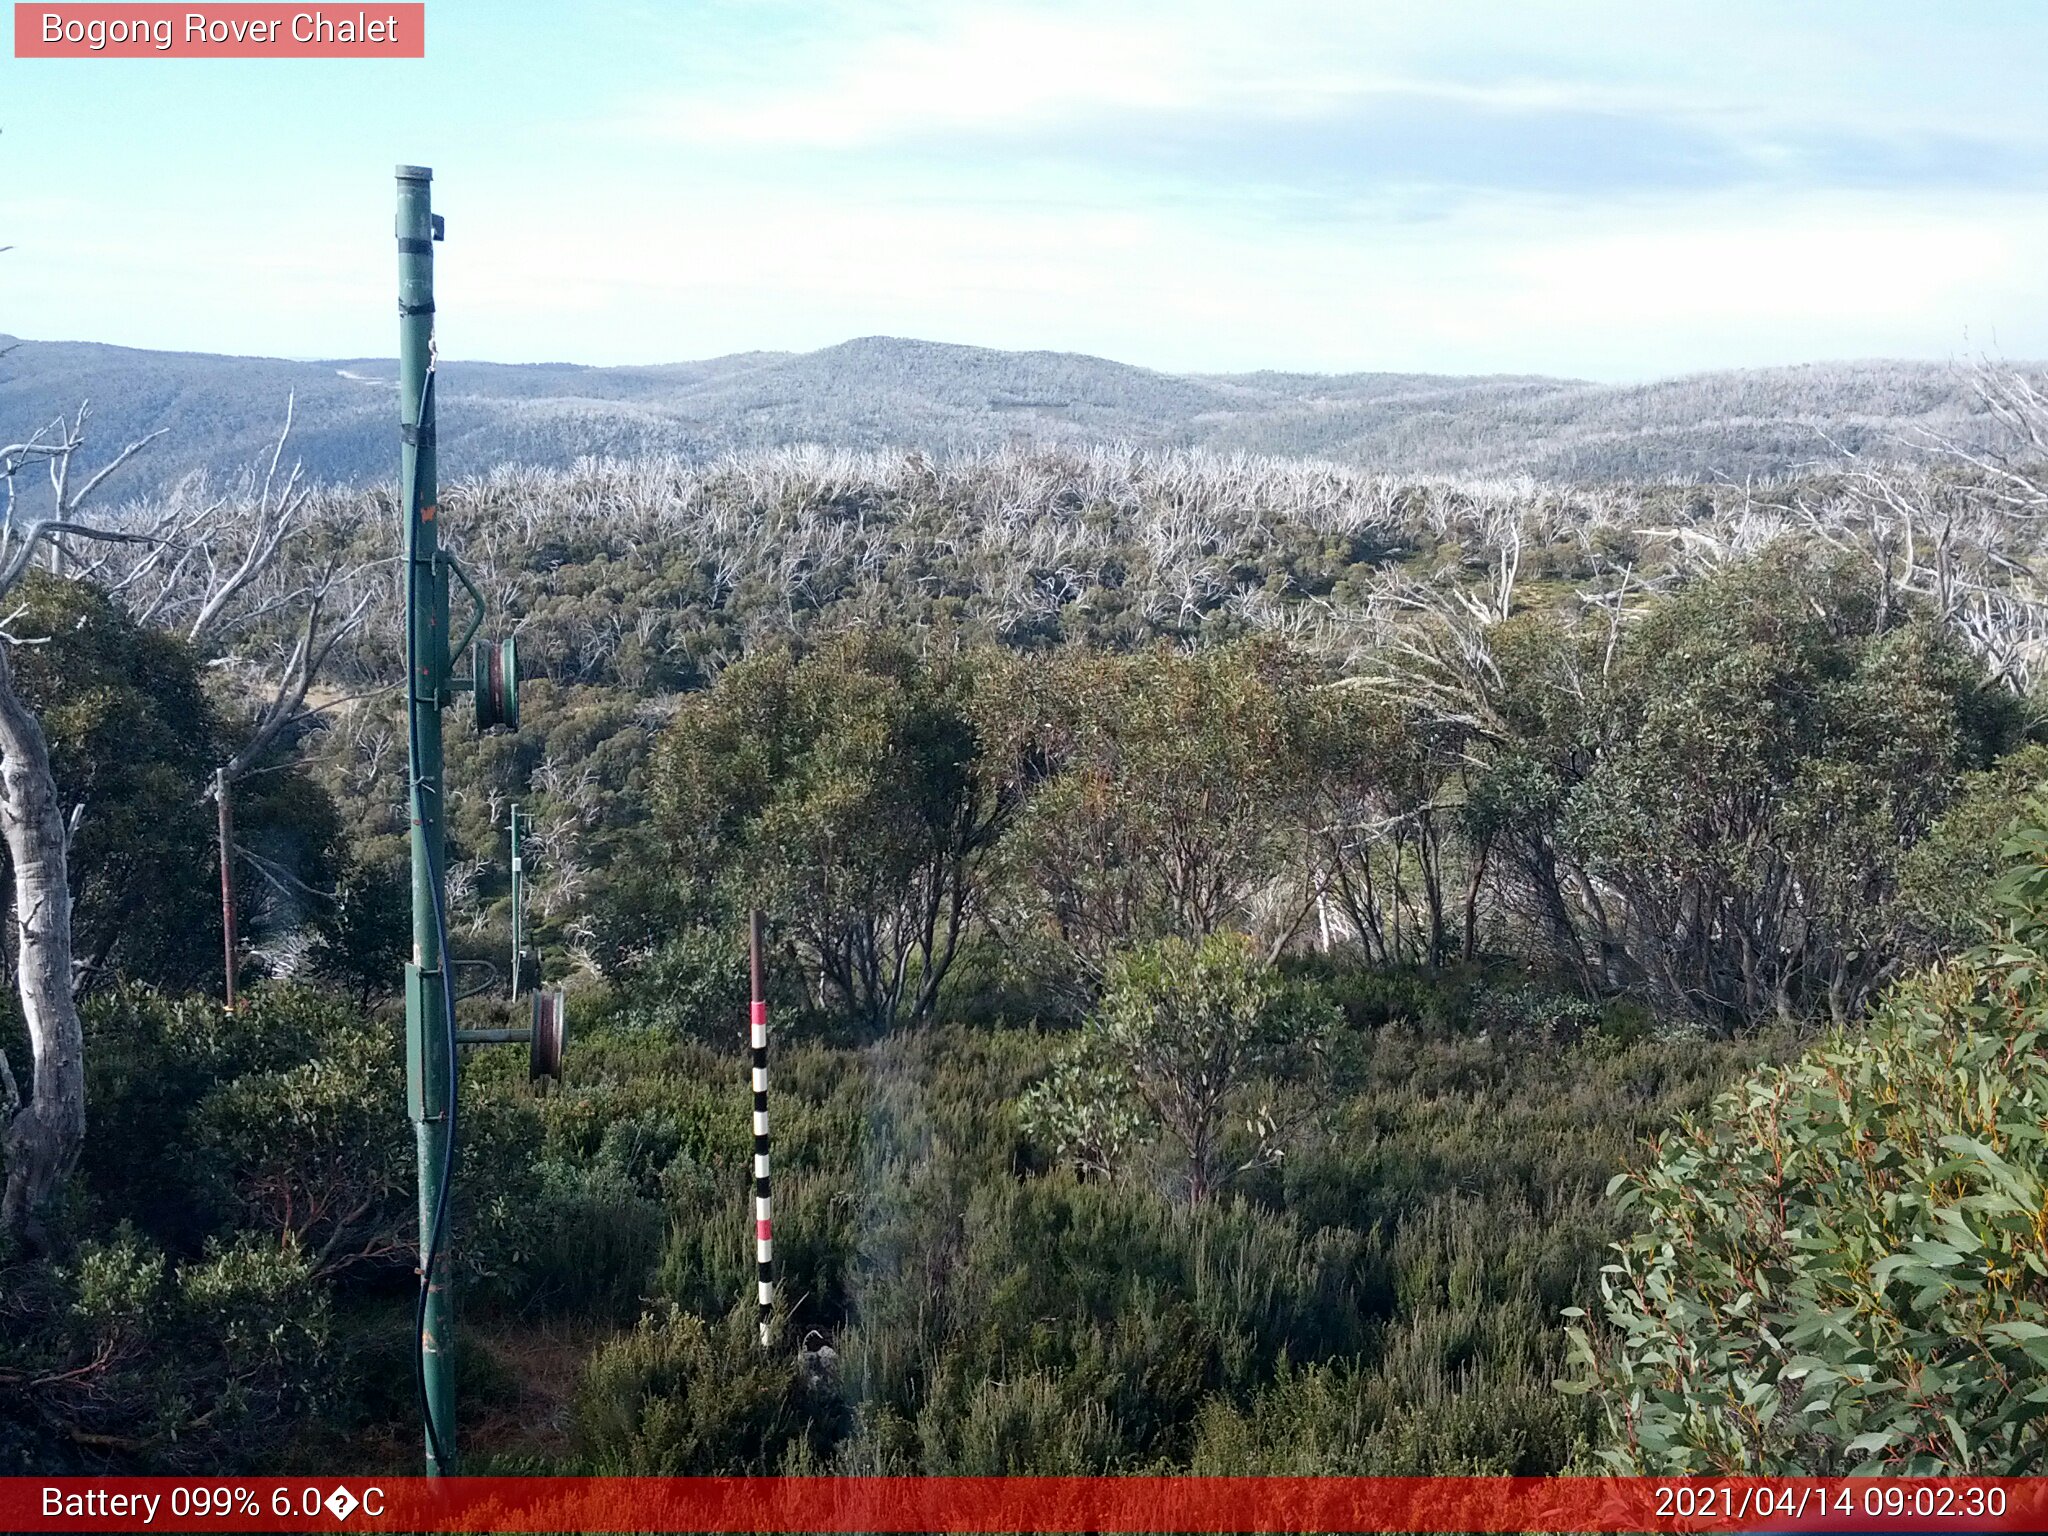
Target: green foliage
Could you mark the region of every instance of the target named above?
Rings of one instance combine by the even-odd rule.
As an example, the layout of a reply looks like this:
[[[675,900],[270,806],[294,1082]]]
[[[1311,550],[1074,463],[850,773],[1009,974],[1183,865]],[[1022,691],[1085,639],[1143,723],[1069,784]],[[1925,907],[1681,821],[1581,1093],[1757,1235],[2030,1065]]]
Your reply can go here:
[[[661,1320],[644,1319],[633,1333],[601,1349],[592,1360],[576,1404],[575,1431],[580,1463],[593,1475],[687,1475],[773,1472],[804,1429],[797,1372],[787,1355],[764,1355],[753,1334],[749,1307],[737,1307],[717,1325],[680,1312]]]
[[[965,1393],[964,1403],[935,1401],[917,1426],[929,1475],[978,1476],[1055,1476],[1100,1475],[1116,1465],[1121,1447],[1113,1418],[1105,1405],[1046,1375],[1034,1373],[1009,1378],[981,1380]]]
[[[68,857],[75,901],[73,943],[86,993],[126,980],[176,990],[219,988],[222,962],[218,856],[214,805],[205,797],[214,768],[234,741],[203,686],[201,659],[179,636],[138,624],[113,600],[86,583],[34,574],[22,585],[16,631],[38,643],[17,647],[11,663],[22,698],[36,711],[49,745],[60,805],[79,817]],[[344,830],[332,798],[298,766],[286,762],[235,787],[236,839],[245,852],[238,868],[238,924],[257,945],[305,936],[336,952],[338,971],[362,970],[366,889],[358,888],[347,914],[338,913],[330,894],[346,861]],[[287,941],[279,971],[294,970]]]
[[[1055,1057],[1047,1074],[1019,1100],[1019,1126],[1082,1174],[1115,1175],[1123,1163],[1127,1151],[1149,1131],[1157,1132],[1132,1090],[1129,1065],[1112,1057],[1098,1031],[1089,1031]]]
[[[1343,1361],[1296,1368],[1284,1362],[1272,1387],[1241,1408],[1218,1398],[1204,1407],[1189,1470],[1199,1476],[1534,1476],[1548,1474],[1569,1463],[1584,1434],[1578,1415],[1541,1384],[1513,1370],[1445,1370],[1435,1349],[1404,1339],[1407,1368],[1398,1373],[1364,1370]]]
[[[731,1047],[747,1030],[749,981],[748,935],[744,915],[735,913],[723,922],[695,921],[674,930],[650,953],[629,968],[621,981],[620,1004],[636,1026],[715,1047]],[[784,949],[768,955],[764,981],[779,1039],[792,1038],[809,1022],[810,1008],[797,974]]]
[[[320,932],[324,941],[315,959],[315,974],[349,989],[364,1007],[372,997],[391,988],[393,976],[401,976],[412,943],[409,881],[398,867],[359,860],[350,864],[336,882],[334,900],[323,908]]]
[[[767,908],[816,969],[843,1011],[873,1026],[929,1016],[969,918],[982,900],[980,868],[1016,803],[1022,767],[976,714],[976,692],[999,667],[993,659],[922,658],[900,641],[865,634],[830,643],[801,660],[789,650],[757,653],[723,672],[714,688],[687,701],[664,737],[654,780],[665,859],[685,886],[718,887],[732,923],[752,904]]]
[[[466,1076],[465,1154],[492,1176],[471,1181],[460,1231],[497,1259],[465,1280],[475,1322],[499,1309],[623,1321],[647,1299],[653,1314],[640,1330],[598,1351],[576,1402],[573,1465],[603,1470],[1088,1470],[1200,1465],[1253,1471],[1302,1464],[1229,1424],[1278,1425],[1302,1373],[1332,1372],[1321,1418],[1298,1429],[1331,1469],[1556,1470],[1583,1422],[1544,1387],[1563,1363],[1555,1310],[1588,1285],[1605,1226],[1592,1199],[1639,1130],[1702,1098],[1736,1056],[1585,1031],[1525,1032],[1492,1026],[1486,985],[1373,984],[1339,971],[1323,983],[1341,997],[1375,999],[1364,1031],[1321,1020],[1333,1079],[1327,1124],[1303,1123],[1285,1164],[1250,1171],[1241,1198],[1188,1204],[1143,1181],[1079,1182],[1045,1163],[1015,1122],[1018,1096],[1047,1070],[1057,1041],[1033,1030],[936,1028],[848,1049],[796,1044],[775,1056],[781,1347],[764,1356],[752,1339],[746,1081],[743,1054],[621,1021],[580,1037],[572,1082],[505,1118],[514,1053],[477,1053]],[[89,1171],[95,1210],[185,1208],[184,1232],[168,1254],[146,1243],[94,1285],[106,1316],[130,1315],[215,1251],[287,1252],[312,1289],[304,1315],[374,1292],[375,1263],[339,1266],[320,1282],[302,1244],[248,1197],[284,1169],[309,1193],[320,1169],[346,1184],[376,1167],[348,1143],[402,1129],[396,1080],[349,1009],[306,992],[262,988],[245,1015],[131,993],[94,1007],[104,1104],[129,1141]],[[405,1423],[403,1331],[395,1309],[309,1361],[303,1384],[331,1423],[367,1413]],[[141,1464],[229,1465],[240,1452],[188,1426],[175,1456],[136,1427],[187,1414],[150,1343],[110,1417]],[[169,1344],[209,1360],[254,1347],[276,1326],[259,1295],[231,1288]],[[56,1445],[77,1407],[36,1398],[22,1464],[66,1464]],[[1291,986],[1219,939],[1205,964],[1266,997]],[[823,1328],[841,1358],[829,1384],[791,1370],[794,1341]],[[254,1383],[265,1435],[289,1433],[306,1415]],[[36,1359],[76,1361],[93,1343],[39,1327]],[[1150,981],[1205,973],[1187,949]],[[348,1093],[352,1050],[371,1085]],[[279,1127],[275,1162],[266,1159],[262,1123]]]
[[[61,807],[81,809],[69,856],[74,902],[73,950],[89,985],[120,976],[175,988],[194,986],[218,974],[221,954],[219,901],[212,815],[201,794],[217,758],[220,726],[202,688],[197,658],[180,639],[139,625],[112,601],[86,584],[34,574],[14,594],[24,611],[13,622],[14,632],[43,642],[16,648],[11,661],[18,691],[43,725]]]
[[[1007,858],[1034,914],[1068,947],[1081,970],[1097,978],[1115,948],[1170,935],[1197,941],[1223,928],[1250,926],[1254,899],[1289,867],[1318,763],[1315,755],[1322,712],[1316,671],[1303,657],[1271,642],[1249,642],[1188,654],[1153,648],[1126,657],[1067,652],[1048,664],[1027,707],[1050,719],[1042,749],[1054,773],[1030,800]]]
[[[535,680],[519,733],[450,736],[452,913],[463,953],[503,955],[505,803],[533,814],[534,921],[553,976],[583,970],[568,1083],[535,1094],[510,1049],[466,1058],[457,1218],[467,1333],[529,1322],[596,1351],[575,1412],[574,1464],[612,1470],[1550,1472],[1574,1458],[1599,1409],[1549,1390],[1566,1359],[1559,1309],[1591,1292],[1602,1251],[1630,1219],[1597,1199],[1638,1138],[1782,1047],[1764,1021],[1853,1014],[1915,952],[1967,934],[1968,886],[2033,758],[1957,783],[2015,740],[2011,710],[1931,614],[1802,540],[1706,572],[1642,526],[1712,524],[1727,493],[1668,487],[1624,499],[1391,486],[1317,469],[1015,454],[970,461],[788,459],[581,471],[559,506],[514,476],[452,489],[478,565],[511,597]],[[238,806],[248,848],[289,880],[252,878],[260,965],[355,987],[358,1003],[267,985],[240,1014],[115,983],[128,975],[210,977],[217,948],[205,779],[221,733],[180,700],[192,659],[162,637],[129,638],[79,592],[50,596],[80,667],[41,679],[94,778],[80,837],[103,809],[175,870],[82,869],[81,924],[127,909],[87,1019],[92,1127],[59,1263],[0,1276],[0,1385],[46,1382],[114,1347],[89,1392],[30,1385],[0,1432],[17,1464],[217,1465],[274,1454],[292,1425],[404,1427],[413,1171],[388,990],[405,946],[403,749],[382,696],[250,786]],[[754,1346],[743,913],[769,907],[780,1313],[775,1351]],[[1893,1311],[1953,1309],[1955,1266],[1921,1246],[1886,1280]],[[543,1424],[512,1355],[462,1350],[478,1394]],[[389,676],[389,615],[376,615],[336,659],[351,688]],[[1526,561],[1520,589],[1492,581],[1504,517]],[[813,1328],[838,1352],[832,1371],[791,1361]],[[1635,575],[1613,627],[1588,596]],[[113,758],[132,735],[154,777]],[[332,546],[386,536],[361,517]]]
[[[144,987],[130,986],[90,999],[83,1011],[89,1128],[79,1169],[99,1219],[108,1224],[131,1221],[154,1239],[181,1253],[195,1253],[206,1238],[228,1231],[237,1197],[212,1149],[203,1144],[199,1128],[215,1094],[232,1093],[240,1080],[285,1072],[316,1060],[325,1041],[354,1023],[312,994],[291,988],[261,988],[239,1012],[228,1013],[210,999],[173,999]]]
[[[191,1116],[192,1147],[223,1187],[233,1192],[237,1224],[287,1236],[305,1253],[316,1274],[326,1275],[363,1263],[389,1262],[410,1255],[414,1192],[409,1125],[391,1111],[404,1089],[388,1032],[343,1025],[324,1035],[317,1055],[302,1061],[216,1080]]]
[[[2001,884],[2002,934],[1988,947],[1900,986],[1858,1036],[1836,1033],[1794,1065],[1754,1076],[1656,1146],[1654,1161],[1617,1179],[1618,1205],[1642,1225],[1601,1275],[1605,1327],[1575,1334],[1574,1391],[1595,1393],[1605,1414],[1610,1464],[1644,1472],[2021,1474],[2042,1468],[2048,1355],[2048,1260],[2043,1260],[2043,1211],[2048,1208],[2048,1072],[2041,1052],[2048,985],[2048,834],[2032,828],[2013,845],[2024,861]]]
[[[1503,732],[1474,803],[1488,808],[1521,893],[1557,958],[1591,991],[1627,988],[1716,1029],[1742,1028],[1770,1015],[1852,1017],[1903,965],[1897,892],[1903,855],[1943,811],[1962,772],[1985,764],[2014,738],[2018,713],[1956,641],[1891,597],[1866,568],[1803,545],[1785,545],[1724,569],[1659,603],[1619,636],[1534,618],[1503,626],[1493,642]]]
[[[2024,800],[2048,785],[2048,745],[2036,743],[2013,751],[1985,770],[1964,776],[1954,802],[1906,856],[1901,873],[1901,901],[1912,926],[1911,938],[1921,951],[1950,952],[1980,940],[1997,914],[1992,889],[2007,863],[2002,848],[2019,826]]]
[[[523,1222],[529,1234],[518,1277],[523,1301],[553,1311],[610,1319],[637,1317],[665,1236],[666,1221],[661,1205],[641,1194],[615,1167],[542,1163],[539,1184]]]
[[[125,1224],[80,1246],[66,1266],[53,1271],[15,1265],[5,1276],[10,1300],[0,1377],[10,1385],[0,1412],[0,1455],[20,1473],[69,1464],[83,1450],[143,1457],[161,1468],[207,1466],[227,1457],[247,1463],[274,1452],[321,1401],[331,1373],[327,1296],[293,1242],[277,1245],[246,1233],[208,1246],[203,1255],[177,1262]]]
[[[182,1265],[177,1269],[174,1328],[185,1336],[174,1349],[164,1350],[161,1323],[150,1328],[162,1372],[182,1383],[185,1395],[167,1400],[178,1409],[178,1419],[217,1414],[232,1421],[257,1416],[278,1430],[287,1410],[306,1403],[322,1379],[321,1358],[328,1341],[326,1307],[314,1270],[289,1239],[279,1248],[257,1237],[239,1234],[231,1243],[213,1246],[202,1263]]]
[[[1259,958],[1243,935],[1213,934],[1196,946],[1173,937],[1113,960],[1103,1001],[1053,1075],[1026,1095],[1019,1108],[1024,1127],[1051,1141],[1057,1154],[1082,1166],[1113,1172],[1124,1148],[1143,1128],[1165,1133],[1179,1147],[1190,1199],[1203,1200],[1235,1175],[1280,1161],[1282,1122],[1320,1075],[1321,1053],[1336,1010],[1311,991],[1290,984]]]
[[[404,1272],[412,1265],[416,1218],[412,1136],[406,1119],[398,1027],[367,1024],[340,999],[302,988],[259,987],[233,1014],[204,999],[174,999],[133,987],[96,1000],[86,1013],[89,1114],[94,1126],[81,1161],[88,1191],[103,1220],[127,1220],[182,1254],[241,1230],[292,1245],[315,1280],[356,1268]],[[498,1275],[518,1267],[540,1129],[530,1108],[470,1073],[462,1106],[465,1154],[494,1171],[491,1181],[466,1184],[456,1212],[465,1235],[461,1259],[470,1278]]]
[[[1326,1013],[1327,1119],[1302,1122],[1283,1164],[1250,1170],[1235,1195],[1189,1204],[1159,1180],[1076,1180],[1018,1128],[1018,1100],[1059,1058],[1059,1038],[1030,1029],[938,1027],[852,1048],[792,1047],[775,1055],[778,1349],[763,1360],[743,1325],[752,1314],[743,1056],[633,1027],[631,1017],[588,1041],[585,1073],[545,1109],[549,1158],[632,1170],[638,1198],[658,1198],[670,1219],[648,1291],[653,1329],[690,1333],[659,1410],[635,1408],[601,1435],[611,1465],[769,1465],[827,1471],[1549,1471],[1560,1469],[1588,1427],[1548,1385],[1564,1366],[1558,1311],[1591,1286],[1603,1242],[1619,1234],[1597,1195],[1637,1139],[1681,1107],[1699,1107],[1754,1047],[1682,1045],[1600,1028],[1504,1028],[1481,980],[1379,985],[1336,967],[1322,985],[1345,997],[1374,997],[1369,1028],[1347,1028]],[[837,1352],[836,1391],[788,1397],[773,1366],[786,1366],[798,1341],[821,1329]],[[729,1369],[748,1388],[743,1398],[714,1408],[697,1400],[690,1373]],[[635,1377],[587,1377],[581,1402],[647,1401]],[[1220,940],[1210,962],[1262,989],[1286,988]],[[1535,1019],[1552,1006],[1540,991],[1511,991],[1499,1007]],[[1289,1384],[1312,1376],[1331,1385],[1318,1399]]]

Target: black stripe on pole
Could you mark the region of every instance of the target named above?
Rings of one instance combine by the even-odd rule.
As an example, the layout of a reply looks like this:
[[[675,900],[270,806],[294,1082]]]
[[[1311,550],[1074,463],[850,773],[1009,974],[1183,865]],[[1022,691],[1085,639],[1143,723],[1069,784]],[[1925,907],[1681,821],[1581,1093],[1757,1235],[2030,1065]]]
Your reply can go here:
[[[755,1149],[755,1223],[757,1247],[758,1331],[761,1348],[768,1349],[772,1343],[774,1286],[770,1186],[768,1174],[769,1126],[766,1087],[767,1008],[763,990],[762,913],[757,909],[749,914],[749,959],[750,981],[749,1037],[753,1070]]]

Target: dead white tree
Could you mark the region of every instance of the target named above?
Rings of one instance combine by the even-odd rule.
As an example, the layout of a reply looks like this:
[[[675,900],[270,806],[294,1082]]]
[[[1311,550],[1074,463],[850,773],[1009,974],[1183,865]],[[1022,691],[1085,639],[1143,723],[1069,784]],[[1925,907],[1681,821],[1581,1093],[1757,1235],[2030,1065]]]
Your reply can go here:
[[[1994,430],[1983,443],[1927,431],[1900,445],[1925,455],[1920,465],[1875,461],[1835,444],[1845,463],[1841,489],[1821,499],[1794,503],[1803,534],[1870,563],[1879,583],[1881,628],[1895,598],[1910,598],[1973,650],[1997,679],[2019,696],[2029,696],[2048,656],[2048,392],[2026,374],[1983,365],[1969,379]]]
[[[45,548],[52,571],[63,575],[67,552],[61,536],[67,534],[96,539],[110,536],[101,531],[73,525],[71,520],[110,477],[166,430],[160,429],[131,442],[78,486],[72,484],[74,465],[83,446],[91,405],[82,402],[71,420],[58,419],[26,441],[0,448],[0,485],[4,485],[4,510],[0,510],[0,562],[11,563],[17,543]],[[50,510],[43,516],[31,516],[17,528],[19,478],[31,464],[41,464],[47,471],[51,488]]]
[[[188,495],[121,522],[85,522],[79,513],[110,477],[161,433],[138,437],[80,482],[89,411],[84,406],[68,421],[60,420],[25,441],[0,446],[0,603],[22,581],[40,552],[51,551],[50,568],[58,574],[98,579],[136,611],[196,639],[296,609],[299,620],[254,733],[222,772],[231,783],[300,716],[319,667],[368,610],[367,594],[330,619],[338,572],[293,581],[281,579],[276,555],[301,519],[306,499],[295,468],[279,488],[275,478],[285,434],[254,497]],[[0,1105],[8,1164],[0,1230],[37,1248],[42,1243],[38,1214],[75,1162],[85,1129],[83,1042],[75,1000],[68,848],[79,810],[63,815],[41,724],[16,690],[7,652],[19,641],[0,621],[0,830],[12,867],[17,987],[30,1045],[31,1069],[26,1089],[0,1052]],[[46,468],[50,489],[46,505],[25,492],[25,471]],[[116,555],[78,565],[80,551],[114,545]]]
[[[157,514],[149,530],[155,542],[138,552],[110,555],[89,571],[142,622],[173,630],[197,647],[219,647],[232,636],[240,644],[216,661],[238,675],[248,713],[248,729],[234,753],[216,769],[206,793],[216,802],[228,1004],[235,1004],[237,858],[247,859],[273,885],[277,877],[234,840],[232,798],[236,786],[265,763],[287,733],[327,708],[308,703],[320,674],[338,647],[363,625],[378,595],[366,569],[335,557],[297,560],[295,544],[310,532],[314,499],[298,460],[280,475],[293,424],[294,400],[288,396],[284,422],[259,477],[252,468],[225,494],[210,495],[202,479],[186,483]]]
[[[12,869],[18,993],[30,1045],[31,1069],[26,1095],[4,1052],[0,1052],[0,1113],[4,1113],[7,1178],[0,1204],[0,1231],[37,1249],[43,1244],[38,1213],[75,1163],[85,1130],[83,1041],[74,995],[67,829],[41,724],[15,688],[8,652],[17,641],[0,624],[0,839],[4,839]],[[135,543],[149,536],[77,520],[86,500],[155,435],[136,440],[74,489],[72,474],[84,445],[87,412],[83,406],[75,417],[22,442],[0,447],[0,480],[5,486],[5,518],[0,530],[0,602],[21,582],[39,551],[62,548],[67,539]],[[23,471],[38,463],[48,469],[53,493],[46,514],[23,516],[16,485]]]

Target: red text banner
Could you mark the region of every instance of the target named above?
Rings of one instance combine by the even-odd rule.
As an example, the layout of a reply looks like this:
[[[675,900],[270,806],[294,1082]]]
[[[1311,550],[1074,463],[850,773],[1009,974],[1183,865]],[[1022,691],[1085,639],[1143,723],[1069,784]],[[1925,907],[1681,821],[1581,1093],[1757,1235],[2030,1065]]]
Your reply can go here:
[[[0,1528],[10,1531],[819,1532],[2012,1532],[2048,1530],[2048,1479],[1204,1478],[381,1478],[0,1478]]]
[[[98,3],[78,4],[14,4],[14,56],[25,58],[423,58],[425,49],[425,7],[423,3],[334,6],[245,3],[198,5]]]

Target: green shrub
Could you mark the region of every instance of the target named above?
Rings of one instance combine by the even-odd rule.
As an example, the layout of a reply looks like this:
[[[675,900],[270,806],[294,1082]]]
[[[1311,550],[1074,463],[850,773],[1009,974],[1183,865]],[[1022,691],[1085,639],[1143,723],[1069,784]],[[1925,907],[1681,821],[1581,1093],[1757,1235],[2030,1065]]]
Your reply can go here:
[[[219,1080],[204,1097],[194,1114],[194,1144],[232,1195],[239,1225],[292,1236],[319,1275],[332,1275],[364,1263],[388,1262],[412,1248],[416,1203],[411,1126],[393,1107],[402,1104],[403,1078],[389,1038],[363,1026],[336,1028],[309,1060]]]
[[[201,656],[178,635],[139,623],[110,596],[89,582],[56,579],[35,571],[15,593],[15,632],[43,639],[13,650],[13,684],[41,723],[60,805],[86,807],[69,841],[73,951],[82,991],[123,978],[178,988],[218,983],[221,965],[221,908],[212,868],[212,818],[200,792],[223,753],[224,727],[204,688]],[[247,832],[260,840],[263,830],[253,819]]]
[[[291,1430],[290,1414],[316,1404],[324,1394],[329,1307],[314,1266],[291,1241],[277,1247],[246,1234],[211,1250],[204,1262],[179,1267],[170,1329],[177,1342],[159,1346],[165,1371],[185,1384],[192,1409],[233,1433],[243,1454],[254,1448],[252,1430],[279,1436]]]
[[[1338,1012],[1311,987],[1292,983],[1260,959],[1244,935],[1218,933],[1196,944],[1170,937],[1112,960],[1104,999],[1049,1077],[1026,1094],[1020,1106],[1022,1124],[1083,1170],[1114,1171],[1127,1145],[1147,1131],[1167,1137],[1178,1148],[1190,1199],[1201,1201],[1237,1175],[1277,1163],[1284,1154],[1284,1116],[1299,1107],[1300,1089],[1321,1079],[1325,1040]]]
[[[1464,1028],[1480,986],[1480,978],[1472,972],[1432,972],[1409,968],[1335,964],[1323,956],[1293,961],[1290,968],[1314,980],[1355,1029],[1377,1028],[1396,1022],[1435,1033],[1449,1033]]]
[[[1600,1277],[1605,1326],[1574,1332],[1574,1372],[1566,1390],[1595,1395],[1606,1418],[1609,1464],[1649,1472],[2015,1474],[2040,1471],[2048,1448],[2048,1263],[2042,1243],[2048,1205],[2048,1061],[2042,1053],[2048,994],[2048,832],[2032,830],[2012,846],[2025,860],[2000,886],[2004,934],[1989,947],[1899,987],[1864,1034],[1835,1033],[1794,1065],[1759,1072],[1657,1144],[1652,1162],[1615,1180],[1619,1206],[1643,1223]]]
[[[19,1373],[0,1408],[0,1449],[18,1470],[47,1472],[99,1456],[159,1469],[256,1466],[291,1437],[308,1412],[332,1399],[334,1382],[326,1292],[293,1242],[276,1245],[246,1235],[210,1246],[205,1256],[178,1264],[134,1228],[123,1224],[105,1238],[87,1240],[63,1266],[19,1265],[0,1277],[8,1296],[7,1367]]]
[[[1284,1365],[1276,1380],[1241,1409],[1226,1399],[1212,1399],[1204,1408],[1190,1465],[1192,1474],[1211,1476],[1284,1475],[1294,1476],[1546,1475],[1567,1464],[1584,1434],[1577,1412],[1539,1381],[1511,1370],[1469,1370],[1453,1376],[1436,1370],[1420,1376],[1341,1362],[1297,1368]]]
[[[754,1333],[750,1300],[715,1324],[683,1311],[643,1320],[634,1332],[603,1348],[591,1361],[575,1406],[575,1438],[582,1467],[595,1475],[686,1475],[772,1472],[806,1428],[800,1380],[790,1353],[761,1351]]]
[[[964,1407],[940,1398],[929,1407],[919,1423],[924,1471],[929,1475],[996,1476],[1103,1474],[1118,1462],[1121,1445],[1110,1415],[1102,1403],[1078,1395],[1045,1375],[1033,1373],[1006,1380],[980,1380],[966,1393]]]
[[[698,1040],[710,1046],[729,1048],[746,1037],[749,968],[745,927],[735,921],[721,928],[693,925],[683,927],[632,970],[622,998],[622,1016],[634,1026],[652,1029],[674,1038]],[[789,1019],[791,1005],[799,1000],[780,987],[778,1017]]]
[[[843,1018],[869,1028],[929,1021],[970,916],[982,902],[992,852],[1019,805],[1029,764],[1009,694],[1019,671],[1004,653],[920,648],[888,630],[862,626],[809,649],[759,647],[721,673],[713,687],[686,697],[666,728],[652,765],[653,811],[664,867],[673,871],[676,903],[714,889],[735,935],[749,906],[767,910],[778,945],[786,943]]]
[[[1965,775],[1954,801],[1921,841],[1909,851],[1902,866],[1901,897],[1911,928],[1910,938],[1927,953],[1951,952],[1981,940],[1996,913],[1990,893],[2006,864],[2001,850],[2017,828],[2024,797],[2048,783],[2048,745],[2032,744],[2006,755],[1985,771]]]
[[[208,998],[173,998],[146,988],[126,986],[90,1000],[84,1011],[89,1131],[79,1164],[85,1193],[103,1223],[132,1222],[179,1254],[195,1254],[208,1236],[219,1236],[260,1208],[278,1191],[257,1187],[274,1176],[332,1187],[327,1167],[291,1163],[295,1152],[317,1159],[327,1153],[360,1170],[365,1159],[410,1157],[393,1138],[403,1133],[402,1096],[373,1103],[364,1095],[403,1094],[395,1076],[396,1048],[369,1030],[356,1009],[310,989],[267,985],[253,990],[232,1014]],[[302,1197],[292,1224],[308,1214]]]
[[[631,1048],[617,1033],[591,1040],[588,1060],[579,1058],[572,1082],[541,1106],[546,1157],[570,1165],[607,1166],[641,1196],[659,1197],[667,1171],[678,1162],[741,1171],[750,1148],[749,1105],[745,1060],[735,1043],[722,1062],[709,1050],[692,1044],[676,1050],[649,1036],[641,1046]]]
[[[661,1204],[643,1196],[613,1168],[544,1164],[529,1215],[530,1232],[519,1270],[527,1301],[553,1310],[606,1318],[631,1318],[637,1314],[661,1251],[666,1223]]]
[[[684,1309],[714,1316],[756,1291],[755,1237],[750,1181],[699,1176],[675,1184],[667,1242],[652,1280],[653,1295]],[[779,1299],[788,1314],[785,1332],[798,1337],[810,1327],[835,1327],[846,1315],[860,1208],[845,1177],[793,1174],[777,1179],[774,1186],[776,1228],[775,1259]]]

